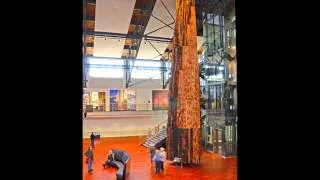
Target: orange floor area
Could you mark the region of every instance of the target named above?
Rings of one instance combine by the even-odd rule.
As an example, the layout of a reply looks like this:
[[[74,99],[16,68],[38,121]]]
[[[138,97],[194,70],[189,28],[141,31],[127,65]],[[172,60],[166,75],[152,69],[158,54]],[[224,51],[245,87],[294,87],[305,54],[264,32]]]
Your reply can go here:
[[[189,180],[204,180],[208,179],[213,180],[237,180],[237,158],[228,158],[224,159],[215,153],[204,152],[202,156],[201,163],[199,166],[187,167],[180,168],[179,166],[172,165],[170,161],[165,161],[164,170],[160,175],[155,174],[155,167],[150,164],[150,157],[147,149],[143,146],[138,145],[140,141],[139,137],[122,137],[120,138],[104,138],[95,143],[94,153],[93,172],[88,174],[87,164],[85,162],[85,156],[83,156],[83,180],[112,180],[116,179],[116,168],[112,168],[103,169],[102,165],[107,157],[107,153],[110,148],[114,148],[127,151],[131,157],[131,164],[130,173],[127,179],[130,180],[148,180],[159,179],[174,180],[178,179]],[[85,152],[89,145],[89,140],[85,139],[83,142],[83,152]]]

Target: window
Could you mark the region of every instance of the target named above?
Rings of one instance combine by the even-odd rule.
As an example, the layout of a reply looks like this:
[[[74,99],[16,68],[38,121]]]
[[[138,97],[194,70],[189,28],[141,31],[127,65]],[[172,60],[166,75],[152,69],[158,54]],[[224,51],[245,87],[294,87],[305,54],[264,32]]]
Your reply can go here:
[[[123,76],[123,70],[121,69],[105,68],[89,68],[89,75],[90,77],[105,78],[122,78]]]
[[[87,66],[89,67],[89,76],[93,77],[102,78],[122,78],[124,73],[123,69],[124,61],[121,59],[103,58],[90,57],[88,60]]]
[[[149,61],[139,60],[135,60],[133,69],[132,70],[131,78],[136,79],[150,79],[148,78],[155,79],[161,79],[161,69],[160,71],[161,66],[161,62],[159,61]],[[130,65],[132,68],[133,62],[133,61],[130,61]]]

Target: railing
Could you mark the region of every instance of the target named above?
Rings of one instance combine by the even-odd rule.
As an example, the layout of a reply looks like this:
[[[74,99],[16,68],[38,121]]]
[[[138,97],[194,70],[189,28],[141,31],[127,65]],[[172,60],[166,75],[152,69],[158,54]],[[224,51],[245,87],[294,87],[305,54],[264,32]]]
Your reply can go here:
[[[153,136],[154,136],[159,133],[159,131],[166,128],[167,126],[167,119],[165,120],[163,120],[159,122],[156,126],[151,129],[148,130],[148,138],[152,137]]]
[[[148,132],[148,130],[134,130],[130,131],[124,131],[126,132],[120,131],[99,131],[100,138],[101,137],[116,137],[133,136],[141,136],[143,134],[147,134]],[[85,138],[89,138],[91,134],[91,131],[85,131],[87,132],[83,132],[83,137]]]
[[[209,115],[220,116],[224,116],[225,115],[225,111],[220,109],[216,110],[217,109],[207,109],[207,115],[211,116]]]
[[[167,119],[165,120],[163,120],[159,122],[156,126],[148,130],[148,132],[146,136],[140,136],[140,144],[142,144],[148,139],[154,137],[157,133],[158,135],[159,131],[165,129],[167,126]]]
[[[108,106],[104,105],[94,106],[90,104],[88,105],[84,105],[84,110],[86,110],[88,112],[101,112],[118,111],[147,111],[164,110],[168,110],[168,104],[154,104],[154,105],[150,103],[151,104],[137,104],[119,103],[110,103]]]

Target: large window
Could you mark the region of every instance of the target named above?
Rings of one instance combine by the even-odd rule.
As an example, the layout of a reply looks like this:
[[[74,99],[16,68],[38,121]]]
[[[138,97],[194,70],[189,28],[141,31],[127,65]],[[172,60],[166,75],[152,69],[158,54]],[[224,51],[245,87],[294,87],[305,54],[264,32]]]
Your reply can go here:
[[[124,78],[125,72],[125,60],[123,59],[110,58],[90,57],[86,65],[89,71],[89,76],[93,77],[106,78]],[[162,79],[162,62],[153,60],[129,60],[129,65],[132,69],[131,76],[132,79]],[[171,63],[166,62],[164,67],[167,71],[165,73],[165,78],[167,79],[169,78],[169,74],[171,70]]]
[[[136,79],[150,79],[148,78],[155,79],[161,79],[161,72],[160,70],[161,66],[161,62],[159,61],[149,61],[139,60],[135,60],[133,69],[132,70],[131,78]],[[133,61],[130,61],[130,65],[132,68]]]
[[[123,76],[124,70],[123,72],[124,61],[121,59],[102,58],[90,57],[88,60],[87,66],[89,70],[89,76],[93,77],[104,78],[122,78]]]

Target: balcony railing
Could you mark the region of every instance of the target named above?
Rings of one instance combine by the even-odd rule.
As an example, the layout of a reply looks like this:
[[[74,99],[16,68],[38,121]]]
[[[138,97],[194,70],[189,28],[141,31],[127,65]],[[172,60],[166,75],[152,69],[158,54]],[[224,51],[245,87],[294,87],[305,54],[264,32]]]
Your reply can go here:
[[[132,104],[130,105],[126,103],[110,103],[108,106],[104,105],[92,106],[94,105],[85,105],[84,103],[84,110],[88,112],[101,112],[118,111],[147,111],[164,110],[168,110],[168,105],[166,104]]]
[[[208,116],[224,116],[225,114],[225,110],[217,109],[207,109],[207,112]]]

